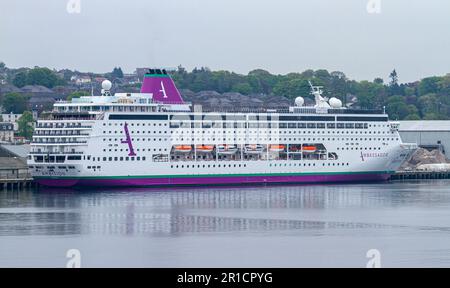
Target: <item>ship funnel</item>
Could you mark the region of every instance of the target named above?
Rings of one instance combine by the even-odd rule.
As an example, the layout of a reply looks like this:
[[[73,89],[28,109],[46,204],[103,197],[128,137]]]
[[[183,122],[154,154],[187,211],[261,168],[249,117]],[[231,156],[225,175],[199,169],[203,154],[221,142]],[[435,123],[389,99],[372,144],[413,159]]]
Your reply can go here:
[[[164,103],[171,104],[183,104],[184,102],[182,98],[180,93],[176,87],[175,84],[171,78],[167,73],[165,69],[149,69],[148,73],[146,73],[144,77],[143,82],[141,89],[141,93],[153,93],[153,100]]]

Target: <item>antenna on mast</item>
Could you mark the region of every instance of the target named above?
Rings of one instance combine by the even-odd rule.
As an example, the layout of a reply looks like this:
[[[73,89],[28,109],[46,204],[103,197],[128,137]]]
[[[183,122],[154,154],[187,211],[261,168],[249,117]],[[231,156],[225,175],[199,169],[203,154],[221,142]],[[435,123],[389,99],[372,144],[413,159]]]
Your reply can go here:
[[[323,86],[314,86],[311,81],[308,80],[308,82],[311,88],[311,94],[314,96],[316,105],[315,106],[315,107],[330,108],[330,106],[327,102],[327,100],[323,97],[322,96],[323,91],[322,90]]]

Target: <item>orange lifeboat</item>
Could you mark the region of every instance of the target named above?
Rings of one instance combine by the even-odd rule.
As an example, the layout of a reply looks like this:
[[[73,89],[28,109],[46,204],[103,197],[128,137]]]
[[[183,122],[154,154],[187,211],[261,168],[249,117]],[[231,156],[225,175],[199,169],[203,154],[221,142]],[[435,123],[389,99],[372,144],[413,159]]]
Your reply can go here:
[[[177,145],[175,146],[174,147],[175,151],[178,152],[187,153],[191,151],[192,149],[193,148],[189,145]]]
[[[285,145],[270,145],[269,148],[270,151],[273,152],[280,152],[284,151],[285,147]]]
[[[308,146],[303,146],[302,149],[304,152],[308,152],[311,153],[316,152],[317,148],[314,146],[306,145]]]
[[[263,152],[264,148],[262,145],[258,144],[248,144],[250,145],[245,145],[245,153],[250,154],[261,154]]]
[[[214,147],[213,145],[196,145],[196,148],[197,152],[208,153],[213,151]]]
[[[229,145],[225,144],[223,145],[219,145],[218,148],[218,153],[221,154],[234,154],[236,153],[238,149],[237,149],[236,145]]]

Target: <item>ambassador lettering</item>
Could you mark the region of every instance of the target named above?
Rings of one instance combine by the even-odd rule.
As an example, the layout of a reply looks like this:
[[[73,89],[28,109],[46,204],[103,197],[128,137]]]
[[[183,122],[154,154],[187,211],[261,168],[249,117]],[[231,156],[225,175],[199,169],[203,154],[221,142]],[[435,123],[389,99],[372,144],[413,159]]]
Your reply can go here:
[[[379,153],[373,152],[375,153],[362,153],[363,157],[372,158],[379,158],[388,157],[388,153]]]

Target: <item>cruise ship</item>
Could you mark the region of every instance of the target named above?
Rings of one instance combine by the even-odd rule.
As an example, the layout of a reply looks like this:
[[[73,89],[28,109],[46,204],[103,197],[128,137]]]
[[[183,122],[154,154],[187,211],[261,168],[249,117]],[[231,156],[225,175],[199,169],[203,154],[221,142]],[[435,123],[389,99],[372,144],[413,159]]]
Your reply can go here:
[[[28,159],[29,168],[35,180],[41,185],[59,187],[82,186],[86,187],[103,186],[165,186],[188,185],[226,185],[288,183],[319,183],[363,181],[386,181],[417,148],[416,144],[403,143],[398,132],[399,123],[389,121],[385,111],[349,109],[343,106],[341,101],[336,98],[327,99],[323,95],[321,87],[311,86],[314,105],[306,106],[303,97],[296,98],[292,106],[284,109],[271,109],[219,111],[205,110],[199,105],[193,105],[184,101],[167,71],[163,69],[149,69],[143,80],[140,93],[121,93],[111,94],[111,82],[107,80],[102,83],[102,92],[100,96],[87,96],[54,103],[53,111],[37,121]]]

